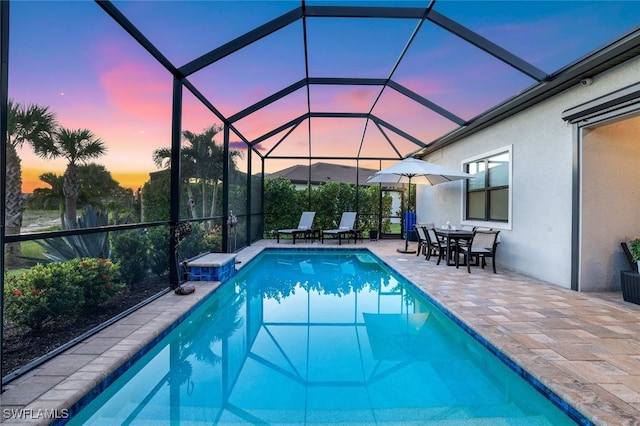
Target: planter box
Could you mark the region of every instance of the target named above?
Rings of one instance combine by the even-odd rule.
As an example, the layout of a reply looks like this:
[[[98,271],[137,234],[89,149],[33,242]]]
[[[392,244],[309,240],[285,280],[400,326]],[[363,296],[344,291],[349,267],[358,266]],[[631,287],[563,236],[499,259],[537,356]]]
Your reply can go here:
[[[621,271],[621,285],[623,297],[625,301],[640,305],[640,273],[633,271]]]

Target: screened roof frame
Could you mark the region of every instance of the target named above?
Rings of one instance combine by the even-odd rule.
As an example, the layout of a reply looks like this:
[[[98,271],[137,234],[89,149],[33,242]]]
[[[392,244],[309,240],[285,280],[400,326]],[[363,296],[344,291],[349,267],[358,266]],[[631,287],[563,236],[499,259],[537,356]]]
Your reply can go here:
[[[546,80],[550,77],[542,71],[479,35],[433,10],[434,1],[426,8],[400,8],[357,6],[301,6],[221,46],[178,68],[174,67],[168,59],[110,2],[99,2],[100,6],[155,57],[158,61],[178,79],[221,120],[229,125],[236,135],[252,148],[261,142],[287,129],[292,130],[304,121],[314,117],[351,118],[366,118],[377,126],[400,159],[402,155],[385,133],[383,127],[414,143],[419,150],[428,146],[424,142],[376,116],[372,112],[384,89],[388,87],[415,101],[460,126],[466,126],[468,122],[411,90],[392,80],[393,73],[425,20],[429,20],[447,30],[538,81]],[[306,29],[304,21],[307,17],[392,18],[419,19],[419,23],[393,68],[388,78],[358,78],[310,77],[306,58],[306,77],[228,117],[224,116],[198,89],[187,80],[188,76],[241,49],[301,19]],[[309,103],[309,85],[368,85],[381,86],[378,96],[367,113],[356,113],[312,112]],[[303,87],[307,88],[308,108],[307,112],[251,141],[247,140],[232,124]],[[268,157],[275,147],[265,155],[254,149],[261,158]],[[304,32],[305,57],[308,43]],[[286,138],[286,134],[276,145],[280,145]]]
[[[460,133],[489,122],[494,117],[503,115],[505,109],[512,109],[512,103],[519,104],[524,96],[520,95],[506,101],[497,107],[468,120],[462,118],[393,80],[393,75],[419,30],[426,21],[431,22],[478,48],[539,83],[552,81],[554,77],[473,31],[434,10],[435,1],[431,1],[426,8],[374,6],[320,6],[302,5],[204,54],[180,67],[176,67],[135,27],[131,21],[110,2],[98,2],[100,6],[112,17],[219,119],[226,125],[261,158],[289,158],[293,159],[338,158],[334,157],[302,156],[272,156],[273,150],[284,142],[289,134],[303,122],[315,118],[366,118],[357,157],[338,157],[342,159],[361,159],[361,151],[367,127],[371,122],[379,129],[398,157],[394,158],[373,158],[377,160],[395,160],[414,154],[427,152],[430,148],[451,141]],[[187,78],[198,71],[300,20],[304,28],[305,77],[286,87],[227,117],[209,101]],[[366,78],[310,77],[309,72],[306,18],[385,18],[418,20],[418,23],[387,78]],[[425,142],[375,115],[373,110],[385,89],[391,89],[459,126],[448,134],[434,140]],[[364,86],[380,86],[379,94],[367,112],[320,112],[311,110],[309,90],[311,85]],[[234,123],[302,88],[307,88],[307,112],[251,140],[235,127]],[[415,144],[416,150],[408,155],[403,155],[386,134],[385,129]],[[284,131],[288,132],[266,153],[262,153],[256,148],[259,143]],[[524,93],[532,100],[538,99],[541,92],[546,92],[550,87],[535,84]]]

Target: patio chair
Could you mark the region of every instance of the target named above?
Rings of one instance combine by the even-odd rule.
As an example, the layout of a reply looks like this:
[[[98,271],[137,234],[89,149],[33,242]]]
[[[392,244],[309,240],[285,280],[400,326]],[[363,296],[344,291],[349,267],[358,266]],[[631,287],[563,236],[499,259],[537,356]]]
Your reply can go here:
[[[447,241],[439,238],[438,237],[435,231],[435,228],[424,228],[426,237],[428,244],[426,255],[426,260],[429,260],[432,255],[438,255],[437,265],[439,265],[442,258],[445,258],[448,263],[446,256],[447,252],[451,253],[455,248],[455,244],[456,243],[452,242],[450,247],[447,247]]]
[[[345,236],[348,238],[353,235],[355,241],[357,241],[358,231],[355,227],[357,212],[343,212],[339,226],[335,229],[323,230],[322,233],[322,238],[321,240],[323,244],[325,236],[330,236],[333,238],[338,238],[339,245],[341,245],[342,240]]]
[[[417,225],[422,227],[425,228],[435,228],[435,224],[432,222],[426,223],[420,222],[422,223],[417,223]]]
[[[418,240],[418,244],[416,256],[421,254],[426,255],[427,250],[429,247],[428,241],[426,235],[425,227],[419,224],[414,225]]]
[[[475,227],[474,230],[475,231],[489,232],[493,231],[493,228],[485,227]]]
[[[307,211],[302,213],[299,222],[298,227],[294,229],[284,229],[278,230],[277,235],[277,241],[279,244],[281,235],[291,235],[293,240],[294,245],[297,237],[302,236],[305,238],[314,238],[319,231],[313,228],[313,221],[316,213]]]
[[[477,228],[477,227],[470,225],[461,225],[459,229],[466,231],[474,232]],[[461,239],[458,241],[458,245],[459,247],[468,246],[469,242],[469,241]]]
[[[498,243],[498,236],[500,231],[492,230],[477,230],[474,233],[472,238],[468,245],[468,246],[459,247],[464,259],[464,263],[467,267],[469,274],[471,271],[471,262],[474,257],[476,259],[475,264],[484,268],[486,264],[486,258],[492,258],[493,273],[496,273],[496,255]]]

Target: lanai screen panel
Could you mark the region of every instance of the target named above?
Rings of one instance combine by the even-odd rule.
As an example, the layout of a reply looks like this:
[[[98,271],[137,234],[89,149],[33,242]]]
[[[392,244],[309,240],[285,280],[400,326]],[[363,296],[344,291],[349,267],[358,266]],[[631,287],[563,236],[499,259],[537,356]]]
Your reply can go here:
[[[293,130],[295,130],[296,126],[291,126],[259,141],[251,141],[253,149],[258,152],[261,158],[268,156],[271,152],[277,148],[291,132]]]
[[[305,77],[304,49],[302,43],[302,21],[297,21],[221,59],[190,76],[189,79],[224,115],[229,116],[289,86]]]
[[[331,77],[386,78],[390,75],[403,47],[414,28],[417,24],[417,20],[358,18],[307,18],[307,31],[309,66],[309,77]]]
[[[307,119],[302,121],[299,125],[290,127],[288,132],[283,132],[283,138],[265,155],[268,157],[279,157],[283,158],[290,157],[294,157],[309,158],[311,142],[309,135],[309,120]]]
[[[290,94],[275,101],[263,107],[234,123],[234,125],[247,139],[252,141],[298,118],[306,112],[307,108],[307,92],[305,86]]]
[[[230,148],[234,153],[228,160],[229,174],[229,207],[236,215],[249,213],[247,203],[249,190],[247,177],[248,169],[248,162],[247,147],[245,143],[241,141],[238,135],[231,131],[229,136],[230,142]]]
[[[200,219],[222,215],[222,187],[221,183],[224,178],[224,130],[217,122],[217,118],[213,113],[203,106],[198,105],[199,101],[190,96],[186,96],[190,111],[185,118],[185,125],[181,133],[180,154],[180,216],[181,220],[194,219]],[[166,155],[170,155],[170,146],[162,151],[165,155],[164,164],[168,162]],[[234,155],[229,158],[235,158],[239,156]],[[197,126],[204,123],[203,127]],[[242,165],[241,161],[237,162]]]
[[[311,157],[323,157],[338,158],[342,157],[357,158],[359,148],[363,133],[365,122],[365,118],[351,118],[347,119],[337,118],[311,118]]]
[[[86,181],[76,205],[79,216],[89,200],[107,198],[103,192],[114,182],[125,190],[136,191],[149,180],[149,173],[157,170],[153,161],[153,150],[170,145],[171,135],[171,106],[172,76],[124,31],[114,23],[95,2],[12,2],[10,6],[9,77],[8,98],[21,105],[40,105],[56,116],[57,124],[73,134],[84,128],[103,142],[105,151],[97,157],[77,159],[82,172],[92,170],[94,175],[106,178],[91,188]],[[21,192],[26,195],[42,189],[65,203],[63,194],[39,177],[45,173],[54,175],[61,180],[69,158],[58,154],[55,159],[44,159],[36,155],[29,144],[25,143],[18,151],[22,170]]]
[[[367,112],[371,107],[380,93],[383,87],[380,85],[327,85],[313,84],[309,86],[310,100],[310,106],[312,111],[320,112],[357,113]]]
[[[465,120],[469,120],[484,111],[534,84],[535,80],[470,43],[430,22],[426,22],[421,28],[393,77],[395,81],[448,111]],[[441,136],[441,133],[433,136]]]
[[[480,2],[468,1],[437,1],[434,9],[485,37],[548,73],[553,73],[596,49],[601,47],[637,27],[640,22],[640,2],[634,1],[484,1]]]
[[[262,214],[263,208],[263,194],[262,177],[263,163],[260,157],[255,152],[251,150],[247,152],[251,159],[250,164],[251,168],[250,173],[250,189],[251,193],[250,202],[250,211],[251,215],[249,219],[251,228],[250,241],[255,241],[262,238],[264,225]]]
[[[450,120],[435,112],[431,109],[403,95],[395,90],[390,88],[386,88],[383,93],[373,112],[374,115],[425,144],[431,141],[437,137],[455,128],[456,124]],[[402,152],[403,155],[407,155],[411,152]],[[415,149],[420,148],[417,145]]]
[[[429,4],[430,0],[352,0],[346,1],[324,0],[310,0],[305,3],[310,6],[334,6],[339,4],[342,5],[372,6],[381,7],[425,7]]]
[[[221,126],[220,120],[198,99],[189,91],[183,88],[182,95],[182,100],[183,104],[182,113],[182,131],[187,130],[196,133],[200,133],[205,129],[214,125]],[[216,137],[222,142],[222,132]]]
[[[177,67],[181,66],[279,16],[299,6],[300,1],[277,1],[255,2],[233,1],[113,1],[114,5],[125,14],[166,57]]]
[[[418,144],[413,140],[408,139],[404,136],[393,131],[392,130],[381,125],[377,126],[377,127],[388,139],[396,150],[397,150],[402,154],[401,158],[406,156],[416,151],[422,147]],[[384,156],[380,158],[386,159]]]
[[[418,148],[415,145],[409,142],[398,145],[389,135],[390,131],[370,120],[367,124],[363,141],[359,151],[359,158],[367,159],[364,167],[377,168],[378,161],[374,159],[383,158],[403,158],[403,152],[411,152]]]

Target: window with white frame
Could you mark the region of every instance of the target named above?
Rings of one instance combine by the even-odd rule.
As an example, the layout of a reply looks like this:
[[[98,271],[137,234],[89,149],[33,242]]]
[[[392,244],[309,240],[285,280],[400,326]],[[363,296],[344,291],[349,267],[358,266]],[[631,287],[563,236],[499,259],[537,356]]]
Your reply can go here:
[[[511,148],[506,148],[484,156],[465,161],[464,166],[465,171],[475,177],[467,180],[465,187],[465,221],[509,222],[510,202]]]

